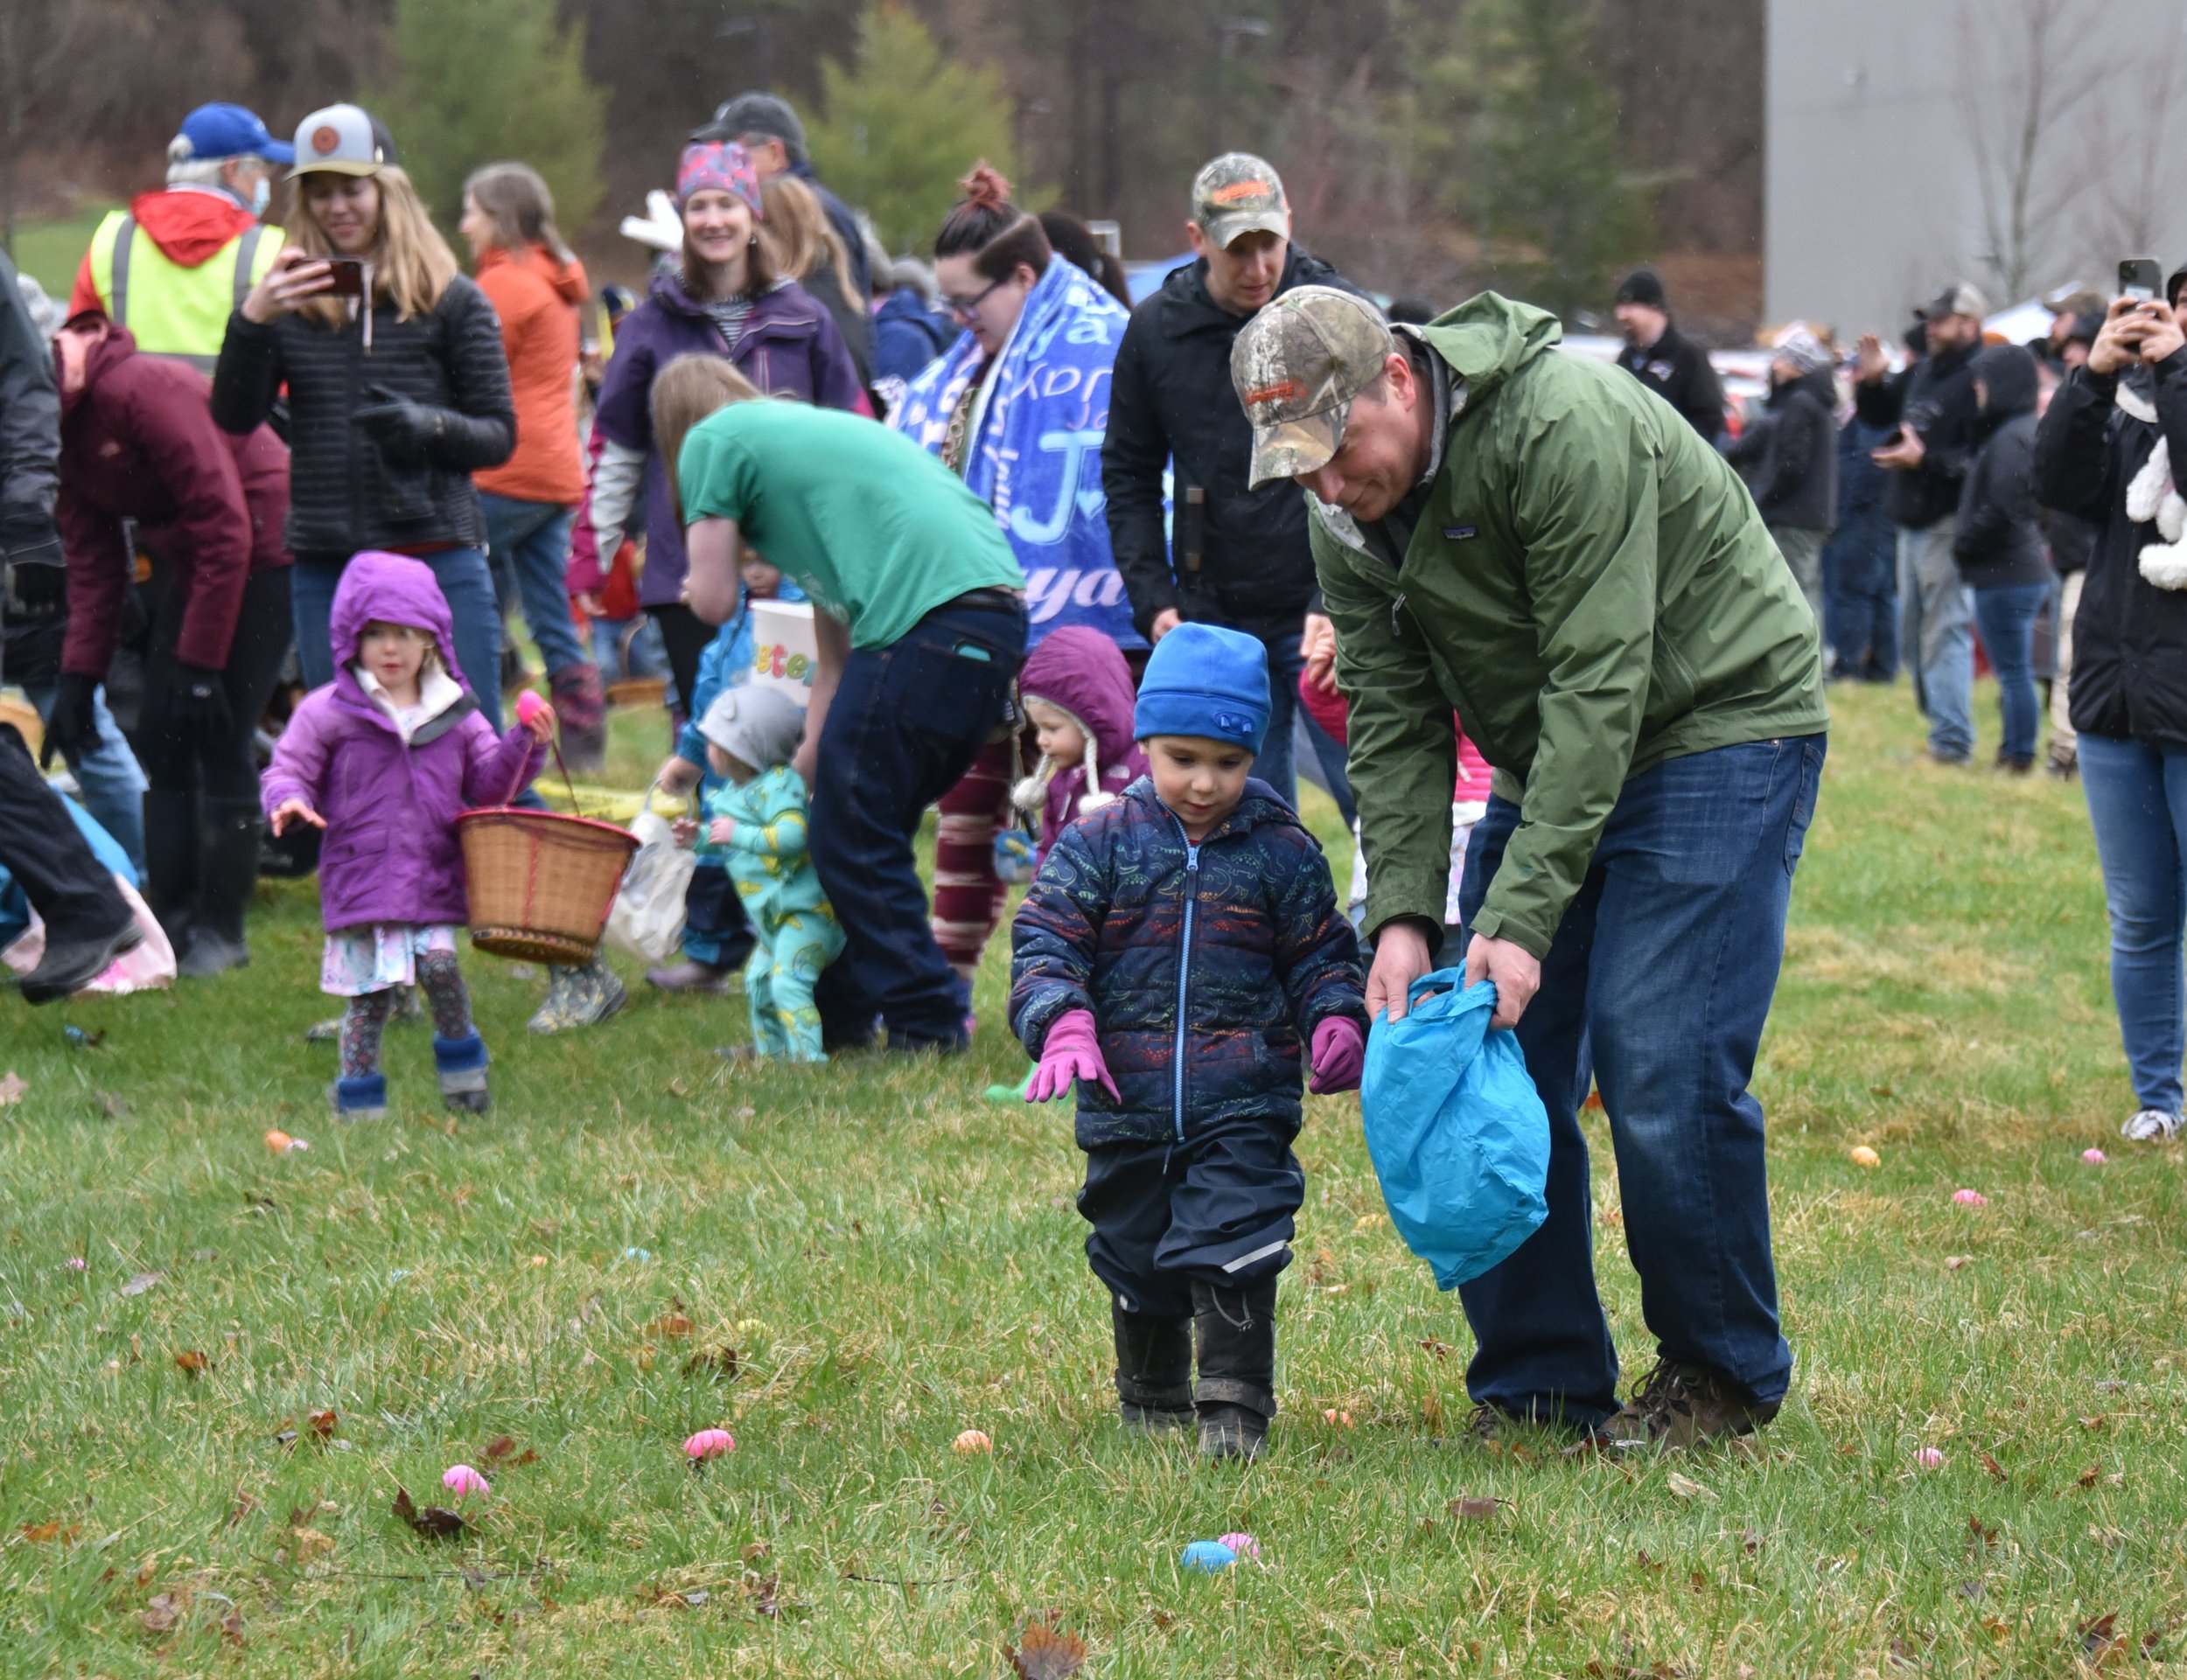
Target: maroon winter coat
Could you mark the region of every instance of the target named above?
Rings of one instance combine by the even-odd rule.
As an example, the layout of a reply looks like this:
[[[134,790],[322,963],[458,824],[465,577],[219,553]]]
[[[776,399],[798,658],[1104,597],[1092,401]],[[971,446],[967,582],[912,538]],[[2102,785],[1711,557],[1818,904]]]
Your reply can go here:
[[[103,679],[112,660],[136,565],[122,522],[135,520],[138,542],[189,594],[175,653],[179,661],[209,671],[226,668],[244,585],[254,571],[291,563],[282,540],[289,504],[289,450],[267,426],[239,436],[225,433],[212,422],[207,377],[174,359],[139,354],[128,330],[106,324],[103,337],[87,348],[83,388],[71,395],[63,382],[59,490],[55,512],[67,560],[69,621],[61,670]]]

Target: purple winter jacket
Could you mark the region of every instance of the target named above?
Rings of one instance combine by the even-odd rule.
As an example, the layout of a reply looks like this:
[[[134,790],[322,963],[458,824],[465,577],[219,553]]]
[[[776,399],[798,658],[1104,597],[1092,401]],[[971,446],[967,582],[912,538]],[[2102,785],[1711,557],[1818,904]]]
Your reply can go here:
[[[650,608],[678,602],[687,569],[682,531],[677,521],[665,465],[653,446],[650,407],[652,387],[659,370],[680,354],[724,354],[763,394],[792,396],[818,406],[869,414],[872,412],[839,331],[823,306],[793,281],[758,297],[733,349],[713,319],[685,293],[675,274],[665,270],[654,275],[646,300],[617,328],[613,354],[604,373],[596,415],[597,430],[610,442],[646,453],[646,558],[640,582],[640,603]]]
[[[305,696],[283,731],[262,785],[262,805],[269,815],[287,798],[300,798],[326,819],[319,864],[323,922],[329,931],[372,924],[460,924],[468,921],[465,875],[455,819],[466,808],[506,803],[528,785],[542,766],[546,749],[520,726],[497,738],[466,685],[461,700],[421,725],[406,746],[392,719],[367,694],[351,667],[361,631],[373,620],[430,629],[448,673],[463,681],[453,652],[451,612],[430,569],[422,561],[367,550],[354,556],[341,573],[331,612],[332,643],[341,660],[335,680]]]
[[[1116,643],[1104,632],[1087,625],[1067,625],[1050,632],[1028,656],[1018,680],[1023,699],[1043,701],[1067,712],[1093,742],[1101,791],[1115,795],[1150,768],[1133,734],[1135,695],[1130,671]],[[1047,787],[1035,865],[1044,861],[1059,835],[1080,816],[1080,801],[1088,792],[1086,766],[1082,763],[1057,769]]]

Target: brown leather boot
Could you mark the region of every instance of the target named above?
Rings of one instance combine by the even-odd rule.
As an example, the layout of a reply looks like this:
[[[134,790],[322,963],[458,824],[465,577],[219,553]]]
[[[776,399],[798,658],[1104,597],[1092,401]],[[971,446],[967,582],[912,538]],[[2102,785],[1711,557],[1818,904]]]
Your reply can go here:
[[[1751,1433],[1777,1417],[1780,1404],[1757,1402],[1736,1383],[1708,1367],[1662,1358],[1633,1392],[1625,1405],[1604,1424],[1601,1432],[1605,1446],[1627,1451],[1643,1448],[1684,1449],[1724,1441]]]

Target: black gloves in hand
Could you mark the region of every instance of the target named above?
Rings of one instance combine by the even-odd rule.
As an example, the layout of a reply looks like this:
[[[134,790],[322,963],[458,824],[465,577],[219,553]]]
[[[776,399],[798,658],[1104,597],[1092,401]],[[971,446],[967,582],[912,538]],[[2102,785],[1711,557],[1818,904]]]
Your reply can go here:
[[[356,411],[354,417],[390,460],[409,464],[425,464],[444,434],[447,415],[444,409],[404,399],[377,384],[367,391],[376,401]]]
[[[35,511],[17,509],[0,518],[0,554],[6,559],[7,585],[17,604],[39,614],[57,610],[66,604],[65,559],[58,533],[51,517]]]
[[[40,756],[40,768],[50,769],[56,750],[73,766],[98,748],[99,733],[94,708],[100,680],[89,675],[64,672],[58,680],[55,701],[46,725]]]
[[[225,693],[222,673],[178,661],[169,694],[170,713],[177,725],[196,741],[207,743],[224,740],[232,729],[232,715]]]

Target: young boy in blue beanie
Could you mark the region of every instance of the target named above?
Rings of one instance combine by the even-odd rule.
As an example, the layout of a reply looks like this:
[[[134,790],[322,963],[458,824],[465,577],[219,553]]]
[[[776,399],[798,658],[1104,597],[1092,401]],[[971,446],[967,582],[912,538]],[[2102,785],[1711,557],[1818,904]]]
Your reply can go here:
[[[1121,1416],[1130,1427],[1198,1426],[1200,1453],[1215,1459],[1254,1457],[1275,1410],[1274,1305],[1303,1191],[1303,1170],[1290,1147],[1302,1124],[1302,1063],[1317,1093],[1357,1088],[1366,1028],[1359,952],[1317,842],[1268,785],[1249,777],[1271,710],[1265,652],[1254,637],[1189,623],[1166,634],[1149,658],[1133,724],[1152,768],[1111,804],[1080,818],[1057,839],[1015,921],[1010,1024],[1038,1064],[1027,1100],[1049,1101],[1077,1084],[1077,1140],[1088,1160],[1079,1209],[1094,1228],[1086,1247],[1093,1271],[1111,1292]]]

